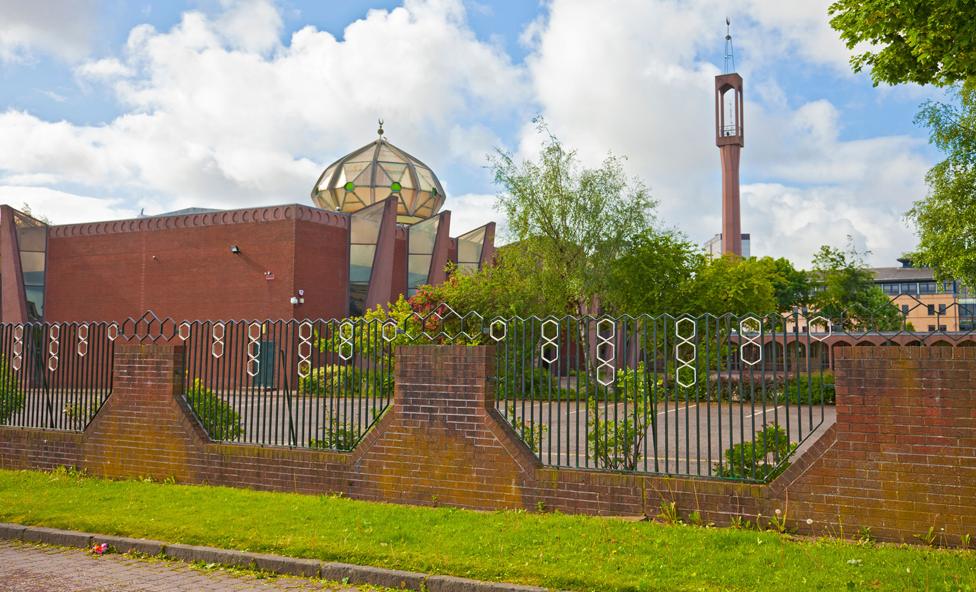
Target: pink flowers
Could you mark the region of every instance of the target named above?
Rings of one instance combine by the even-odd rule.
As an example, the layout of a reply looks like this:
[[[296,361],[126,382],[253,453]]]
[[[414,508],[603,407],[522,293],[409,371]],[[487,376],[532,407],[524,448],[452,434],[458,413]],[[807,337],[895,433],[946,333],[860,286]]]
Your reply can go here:
[[[92,554],[100,556],[108,552],[109,552],[109,545],[106,543],[102,543],[93,545],[90,550]]]

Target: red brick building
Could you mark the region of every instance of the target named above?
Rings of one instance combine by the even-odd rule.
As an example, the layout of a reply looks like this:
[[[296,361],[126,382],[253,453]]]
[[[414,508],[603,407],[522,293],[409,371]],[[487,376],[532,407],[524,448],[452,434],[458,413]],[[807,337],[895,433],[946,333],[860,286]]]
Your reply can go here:
[[[50,226],[6,205],[0,206],[0,322],[120,320],[150,311],[177,319],[284,318],[343,317],[412,293],[420,284],[443,282],[447,263],[452,260],[460,269],[477,269],[489,260],[493,252],[494,222],[454,238],[450,237],[450,211],[439,211],[446,197],[437,178],[426,165],[386,141],[380,129],[380,138],[327,167],[312,192],[313,205],[285,205],[224,211],[193,210],[136,219]]]

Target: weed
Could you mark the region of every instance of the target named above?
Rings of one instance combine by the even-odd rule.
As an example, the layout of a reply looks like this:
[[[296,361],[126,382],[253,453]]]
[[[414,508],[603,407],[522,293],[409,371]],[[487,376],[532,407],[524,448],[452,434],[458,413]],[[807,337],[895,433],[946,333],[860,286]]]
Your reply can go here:
[[[690,513],[688,517],[689,524],[696,526],[703,526],[703,520],[700,512],[696,510]]]
[[[859,528],[857,538],[858,542],[862,544],[867,544],[874,543],[875,539],[872,533],[872,528],[869,526],[863,526]]]
[[[972,544],[972,535],[967,533],[960,536],[960,544],[961,548],[965,549],[969,549]]]
[[[660,504],[660,511],[656,518],[662,522],[668,524],[681,524],[681,520],[677,509],[675,501],[666,501],[662,500]]]
[[[776,509],[773,517],[771,517],[768,524],[769,528],[781,534],[786,534],[790,532],[787,522],[787,513],[779,509]]]
[[[935,526],[931,526],[926,532],[920,534],[912,535],[921,542],[928,546],[935,546],[938,539],[938,534],[936,530]]]
[[[547,512],[547,508],[545,502],[540,500],[536,502],[536,510],[541,513]]]

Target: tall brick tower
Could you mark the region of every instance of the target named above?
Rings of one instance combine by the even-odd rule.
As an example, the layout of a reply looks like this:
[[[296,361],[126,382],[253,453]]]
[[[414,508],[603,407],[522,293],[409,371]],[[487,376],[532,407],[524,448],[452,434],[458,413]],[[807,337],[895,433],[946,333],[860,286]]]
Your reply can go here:
[[[730,20],[726,18],[727,26],[725,60],[725,72],[715,77],[716,144],[720,150],[722,170],[722,217],[721,250],[722,254],[732,253],[738,256],[743,255],[740,213],[740,183],[739,178],[740,152],[744,145],[743,126],[743,101],[742,97],[743,79],[735,70],[730,29]]]

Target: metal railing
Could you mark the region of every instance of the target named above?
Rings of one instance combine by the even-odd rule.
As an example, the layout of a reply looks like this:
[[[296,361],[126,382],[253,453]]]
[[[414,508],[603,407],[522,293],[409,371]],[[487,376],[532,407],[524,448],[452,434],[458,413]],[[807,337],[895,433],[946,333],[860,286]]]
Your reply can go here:
[[[667,315],[628,317],[562,317],[505,319],[505,337],[498,340],[496,408],[544,463],[551,466],[765,481],[785,469],[793,453],[808,442],[810,436],[833,420],[833,378],[826,366],[827,349],[819,336],[790,328],[781,315],[673,317]]]
[[[0,426],[76,431],[83,432],[112,391],[112,365],[116,325],[108,323],[29,323],[25,324],[0,324],[0,406]]]
[[[216,441],[351,451],[392,402],[393,386],[393,365],[391,340],[385,338],[382,323],[345,320],[274,321],[206,321],[181,323],[178,328],[179,339],[185,343],[185,398],[211,438]],[[385,336],[396,334],[388,327]]]

